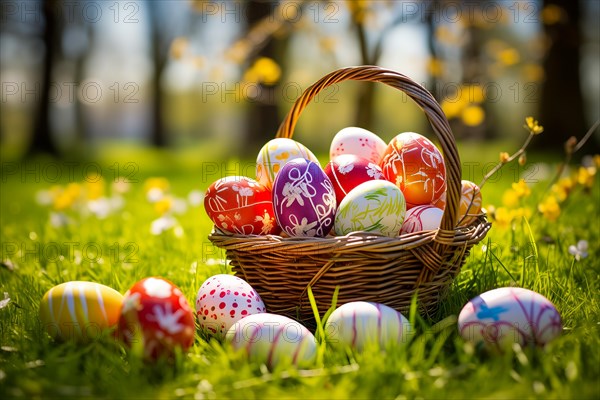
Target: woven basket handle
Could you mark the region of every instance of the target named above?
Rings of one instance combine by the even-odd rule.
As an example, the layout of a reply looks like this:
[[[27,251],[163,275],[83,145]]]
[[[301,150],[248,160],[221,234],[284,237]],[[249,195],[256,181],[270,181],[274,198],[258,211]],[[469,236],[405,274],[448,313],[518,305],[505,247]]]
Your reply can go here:
[[[447,119],[440,106],[431,93],[420,85],[401,73],[375,66],[358,66],[339,69],[326,75],[304,91],[296,101],[278,129],[276,137],[291,138],[298,119],[303,110],[318,93],[329,86],[337,83],[349,80],[375,82],[380,82],[406,93],[425,113],[441,145],[446,168],[447,190],[447,201],[438,236],[443,242],[447,241],[449,236],[453,235],[457,220],[461,191],[461,165],[456,144]]]

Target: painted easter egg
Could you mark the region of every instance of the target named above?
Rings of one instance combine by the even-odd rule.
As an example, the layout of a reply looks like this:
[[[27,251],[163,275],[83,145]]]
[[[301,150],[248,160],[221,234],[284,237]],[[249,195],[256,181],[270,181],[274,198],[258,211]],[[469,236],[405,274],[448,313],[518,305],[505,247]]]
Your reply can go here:
[[[443,195],[446,189],[446,173],[444,161],[441,153],[431,141],[423,136],[413,132],[406,132],[398,135],[389,143],[382,158],[380,165],[383,171],[385,179],[396,184],[402,191],[406,199],[408,208],[418,205],[425,205],[432,204]]]
[[[330,161],[336,157],[343,154],[352,154],[366,159],[372,163],[379,164],[381,158],[387,146],[387,144],[379,137],[373,133],[365,129],[357,127],[346,127],[338,132],[334,137],[330,146]]]
[[[336,202],[335,193],[331,182],[317,163],[304,159],[294,159],[287,163],[281,170],[275,180],[272,193],[274,210],[278,225],[290,236],[323,237],[329,233],[333,225],[336,208]]]
[[[197,294],[195,307],[198,321],[200,328],[210,335],[214,335],[218,337],[223,337],[230,327],[236,322],[242,318],[253,314],[266,312],[266,307],[259,295],[247,282],[240,278],[232,275],[224,274],[219,274],[211,277],[204,281]]]
[[[482,197],[480,189],[475,183],[467,180],[462,180],[461,182],[462,188],[458,221],[460,226],[465,226],[474,222],[482,210]]]
[[[417,206],[410,209],[406,212],[405,218],[402,226],[401,233],[404,234],[438,229],[441,223],[443,214],[443,210],[435,207],[425,205],[427,206]]]
[[[339,205],[335,218],[334,228],[337,235],[344,235],[356,231],[367,231],[391,237],[398,236],[405,216],[406,208],[404,197],[399,188],[392,183],[385,180],[374,180],[362,183],[350,191]]]
[[[554,305],[545,297],[530,290],[514,287],[505,287],[488,291],[470,300],[462,309],[458,318],[458,328],[461,335],[465,340],[482,344],[491,349],[501,349],[514,343],[543,345],[560,335],[562,328],[561,318]]]
[[[317,344],[314,336],[308,329],[298,322],[284,316],[268,313],[262,313],[245,317],[234,324],[227,333],[227,339],[235,349],[243,349],[250,361],[265,364],[268,368],[273,368],[278,365],[310,365],[316,355]]]
[[[328,176],[332,183],[335,191],[337,204],[339,204],[350,191],[355,187],[364,182],[371,180],[383,179],[383,174],[381,168],[376,164],[364,158],[350,154],[344,154],[335,157],[327,164],[324,170],[326,175]]]
[[[317,157],[306,147],[302,144],[294,140],[286,138],[277,138],[269,141],[262,147],[257,157],[256,166],[256,172],[257,180],[266,187],[272,189],[276,176],[285,164],[289,161],[296,158],[304,158],[319,164]]]
[[[134,349],[142,349],[144,358],[153,359],[163,356],[169,357],[173,355],[174,349],[178,347],[185,351],[192,345],[195,333],[194,314],[181,290],[172,283],[162,278],[150,277],[141,280],[134,284],[125,295],[124,301],[119,320],[119,331],[124,341]]]
[[[360,352],[368,347],[375,345],[384,348],[390,345],[402,345],[408,341],[411,330],[409,321],[400,313],[385,305],[372,302],[357,301],[347,303],[337,308],[329,317],[325,325],[325,331],[327,338],[327,342],[336,348],[344,348],[349,347]]]
[[[447,192],[445,191],[440,198],[433,202],[432,204],[433,206],[442,210],[445,210],[446,205],[447,201]]]
[[[271,191],[253,179],[241,176],[229,176],[218,180],[211,184],[206,193],[204,200],[205,211],[216,227],[228,233],[246,235],[255,235],[278,234],[280,230],[276,223],[273,209]]]
[[[109,287],[95,282],[79,281],[72,281],[60,284],[47,291],[41,301],[39,312],[41,322],[53,338],[63,340],[73,340],[85,342],[101,338],[104,329],[115,327],[119,318],[119,314],[123,301],[123,295]]]

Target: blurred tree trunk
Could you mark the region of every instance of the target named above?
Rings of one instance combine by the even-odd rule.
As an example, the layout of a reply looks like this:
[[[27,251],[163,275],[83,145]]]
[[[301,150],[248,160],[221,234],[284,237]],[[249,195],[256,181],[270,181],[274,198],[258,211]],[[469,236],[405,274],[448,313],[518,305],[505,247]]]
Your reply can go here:
[[[43,153],[54,155],[58,155],[58,149],[51,137],[50,120],[50,91],[52,83],[52,73],[61,35],[60,26],[56,12],[60,3],[59,0],[45,0],[42,7],[44,19],[43,39],[45,48],[42,70],[42,80],[33,130],[33,136],[27,151],[27,155],[31,155]]]
[[[375,83],[370,83],[364,82],[359,87],[355,124],[354,125],[372,131],[374,130],[373,116],[375,95]],[[365,28],[363,22],[365,17],[354,17],[352,20],[355,26],[355,30],[358,39],[361,57],[361,65],[376,65],[379,57],[375,54],[371,55],[368,47]],[[357,12],[365,12],[359,9]]]
[[[276,96],[278,85],[265,85],[259,83],[259,94],[257,98],[248,103],[245,139],[246,144],[242,150],[245,154],[254,156],[258,151],[266,142],[274,137],[280,122],[276,100]],[[249,30],[257,23],[270,16],[273,9],[272,1],[248,1],[246,6],[247,30]],[[281,40],[270,37],[267,44],[255,54],[253,58],[247,61],[250,66],[256,58],[264,57],[268,57],[278,62],[283,58],[279,56],[285,51],[285,43],[286,39]]]
[[[161,83],[167,60],[166,52],[164,48],[166,44],[160,30],[161,19],[160,2],[150,1],[146,3],[151,16],[150,18],[151,24],[150,28],[151,32],[152,58],[154,67],[154,72],[151,83],[153,95],[151,109],[152,118],[150,140],[151,144],[156,147],[167,147],[167,142],[163,114],[163,101],[164,95]]]
[[[81,28],[87,39],[87,48],[77,55],[74,61],[74,80],[79,85],[81,85],[85,77],[85,65],[88,58],[94,42],[94,31],[84,19],[85,18],[80,18],[77,22]],[[85,110],[82,103],[79,99],[75,99],[74,108],[75,106],[75,125],[76,139],[72,149],[75,151],[80,151],[85,150],[89,140],[88,130],[86,125]]]
[[[550,45],[547,51],[543,66],[546,74],[542,89],[539,120],[545,129],[544,140],[540,141],[534,141],[534,145],[549,149],[562,150],[565,141],[571,136],[582,137],[586,130],[580,76],[580,49],[581,39],[579,30],[580,10],[580,2],[572,0],[544,0],[544,7],[556,6],[563,10],[560,20],[555,23],[545,24],[544,29]]]
[[[481,88],[488,83],[489,77],[486,72],[486,66],[483,59],[482,54],[483,47],[486,39],[486,34],[476,23],[470,23],[467,29],[468,40],[463,49],[462,62],[463,75],[462,84]],[[491,120],[491,113],[485,101],[478,105],[483,109],[485,117],[481,124],[474,126],[469,126],[461,122],[459,127],[456,127],[455,133],[460,137],[467,138],[490,139],[495,137],[494,124]],[[473,100],[473,92],[467,92],[460,95],[466,96],[469,101]],[[482,1],[480,7],[483,8],[489,1]],[[463,5],[464,9],[468,9],[468,5]]]
[[[432,60],[439,60],[437,48],[436,49],[435,31],[436,27],[434,22],[433,13],[428,13],[426,17],[427,37],[427,43],[429,54]],[[429,73],[429,90],[438,102],[442,101],[440,92],[439,87],[439,81],[438,76],[434,73]]]

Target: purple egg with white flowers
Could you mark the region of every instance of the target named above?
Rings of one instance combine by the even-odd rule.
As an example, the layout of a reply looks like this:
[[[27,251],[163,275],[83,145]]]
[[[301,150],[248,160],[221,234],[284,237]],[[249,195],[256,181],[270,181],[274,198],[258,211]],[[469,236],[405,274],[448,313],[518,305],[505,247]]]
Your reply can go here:
[[[527,289],[515,287],[504,287],[485,292],[469,301],[463,308],[458,318],[458,328],[461,335],[465,340],[478,344],[482,342],[485,347],[496,350],[500,350],[512,346],[513,343],[543,345],[558,337],[562,331],[561,317],[553,304],[545,297],[540,294]]]
[[[335,193],[332,183],[320,166],[315,162],[301,158],[296,158],[286,163],[279,172],[274,181],[272,194],[275,217],[282,230],[292,237],[325,237],[333,227],[336,209],[336,200]]]

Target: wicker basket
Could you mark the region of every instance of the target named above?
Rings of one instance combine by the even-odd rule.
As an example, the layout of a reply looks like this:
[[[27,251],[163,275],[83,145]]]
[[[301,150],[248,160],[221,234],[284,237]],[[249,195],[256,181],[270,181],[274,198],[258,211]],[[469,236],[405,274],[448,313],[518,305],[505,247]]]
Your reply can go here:
[[[356,232],[343,236],[319,238],[292,238],[273,235],[263,236],[226,234],[215,228],[209,237],[213,244],[225,250],[234,271],[258,291],[270,312],[286,315],[310,324],[313,316],[306,290],[311,287],[321,315],[329,308],[336,285],[340,287],[338,305],[357,300],[379,302],[401,311],[407,311],[414,293],[418,293],[418,305],[422,314],[434,310],[463,263],[471,247],[483,239],[490,227],[484,215],[480,215],[468,226],[456,227],[461,191],[461,166],[454,138],[447,120],[438,103],[426,89],[400,73],[374,66],[360,66],[340,69],[328,74],[307,89],[295,103],[278,130],[277,137],[291,138],[299,116],[315,95],[328,86],[348,80],[380,82],[404,92],[417,103],[425,113],[440,142],[447,170],[447,203],[440,229],[415,233],[392,238],[365,232]]]

